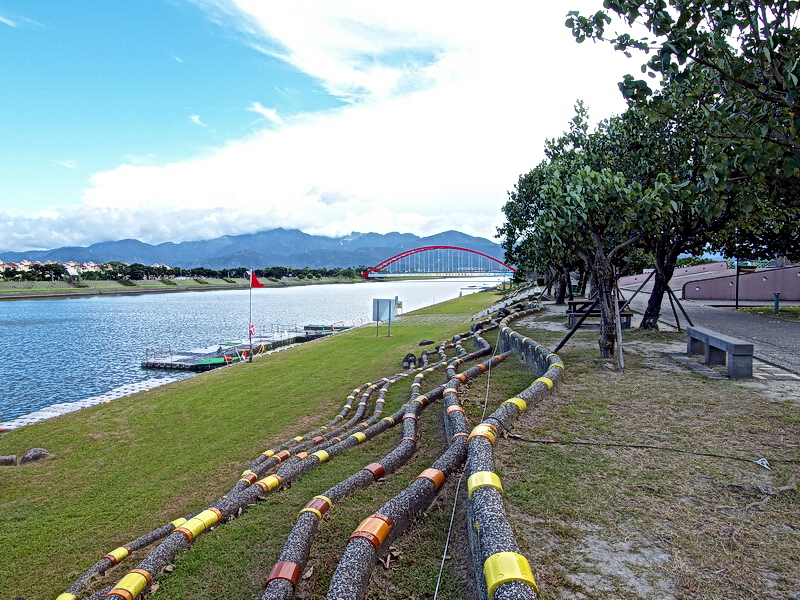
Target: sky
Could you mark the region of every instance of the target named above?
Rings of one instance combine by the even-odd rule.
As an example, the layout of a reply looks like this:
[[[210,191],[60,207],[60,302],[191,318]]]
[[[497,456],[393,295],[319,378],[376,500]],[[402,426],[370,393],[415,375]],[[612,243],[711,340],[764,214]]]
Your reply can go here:
[[[566,131],[576,100],[584,99],[594,122],[626,109],[616,83],[627,73],[638,73],[643,58],[628,59],[605,44],[576,43],[564,23],[567,11],[595,12],[602,0],[568,0],[564,2],[499,1],[485,4],[431,0],[396,3],[362,0],[276,2],[272,0],[62,0],[0,0],[0,252],[44,249],[131,238],[154,244],[256,232],[281,227],[334,237],[355,232],[408,232],[423,236],[451,229],[492,239],[503,222],[502,208],[519,177],[543,159],[543,142]]]

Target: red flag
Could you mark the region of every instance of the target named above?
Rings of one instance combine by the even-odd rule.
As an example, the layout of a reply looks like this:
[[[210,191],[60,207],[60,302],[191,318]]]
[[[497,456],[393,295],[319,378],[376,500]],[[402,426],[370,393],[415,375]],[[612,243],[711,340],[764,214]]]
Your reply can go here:
[[[264,287],[264,284],[260,283],[256,276],[254,271],[250,271],[250,286],[251,288],[255,288]]]

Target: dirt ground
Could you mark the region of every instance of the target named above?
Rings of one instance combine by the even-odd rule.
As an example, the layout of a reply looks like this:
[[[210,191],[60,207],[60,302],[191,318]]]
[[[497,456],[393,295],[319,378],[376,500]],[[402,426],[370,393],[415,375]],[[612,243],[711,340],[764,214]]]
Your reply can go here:
[[[618,374],[616,360],[597,360],[596,334],[580,334],[559,352],[567,367],[567,376],[543,403],[526,412],[498,449],[498,465],[507,488],[507,508],[523,552],[530,559],[544,598],[570,600],[599,599],[800,599],[800,451],[800,380],[778,376],[742,382],[704,377],[669,356],[686,350],[680,334],[631,334],[625,344],[625,374]],[[544,317],[528,321],[529,330],[518,329],[534,339],[560,329],[558,321]]]

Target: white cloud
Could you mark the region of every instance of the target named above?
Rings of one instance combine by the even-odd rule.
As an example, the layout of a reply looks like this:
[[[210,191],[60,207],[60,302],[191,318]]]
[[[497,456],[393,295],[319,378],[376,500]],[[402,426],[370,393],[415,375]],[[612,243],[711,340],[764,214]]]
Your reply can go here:
[[[173,58],[178,62],[182,64],[183,64],[184,61],[180,58],[177,56],[173,55]]]
[[[205,126],[207,126],[200,119],[200,115],[192,115],[189,117],[192,122],[198,125]]]
[[[276,110],[267,108],[263,106],[258,102],[254,102],[252,106],[248,110],[259,113],[267,120],[275,124],[279,125],[283,125],[283,120],[278,116]]]
[[[55,161],[56,163],[61,165],[69,169],[76,169],[77,165],[76,161],[72,160],[67,160],[65,161]]]
[[[83,196],[84,205],[62,217],[71,223],[87,219],[75,235],[94,242],[99,230],[109,239],[134,236],[149,242],[177,241],[282,227],[298,227],[310,233],[337,235],[354,231],[408,231],[424,235],[453,228],[491,238],[503,220],[501,208],[518,177],[541,160],[544,139],[564,132],[577,98],[585,99],[593,117],[600,118],[625,109],[616,84],[624,73],[636,71],[641,61],[628,62],[606,45],[576,44],[564,24],[567,9],[559,3],[498,2],[474,11],[462,3],[418,1],[390,4],[364,1],[268,3],[252,0],[194,0],[220,22],[246,33],[250,43],[317,78],[329,92],[350,101],[344,108],[284,118],[255,101],[249,109],[269,120],[270,127],[185,162],[162,165],[128,164],[94,176]],[[597,9],[593,0],[574,0],[569,8]],[[52,222],[29,219],[23,228],[46,227]],[[0,237],[11,231],[0,222]],[[189,119],[205,127],[198,114]],[[110,226],[97,226],[105,218]]]
[[[1,16],[0,17],[0,23],[2,23],[12,27],[17,27],[16,23],[12,21]]]

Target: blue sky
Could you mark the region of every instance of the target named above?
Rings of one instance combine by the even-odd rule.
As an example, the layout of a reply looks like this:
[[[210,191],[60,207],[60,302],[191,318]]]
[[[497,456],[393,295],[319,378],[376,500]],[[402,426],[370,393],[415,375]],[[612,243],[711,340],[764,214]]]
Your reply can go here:
[[[626,73],[636,71],[641,60],[628,61],[607,47],[575,44],[563,23],[567,9],[599,9],[600,1],[578,0],[552,8],[502,1],[478,12],[461,3],[426,1],[393,5],[360,1],[279,3],[262,0],[144,0],[125,2],[87,0],[52,3],[0,0],[0,251],[45,248],[132,237],[155,243],[243,233],[283,226],[331,236],[357,231],[407,231],[422,235],[453,228],[490,238],[502,220],[500,209],[518,176],[540,161],[543,141],[564,131],[576,99],[583,98],[596,119],[625,109],[615,84]]]

